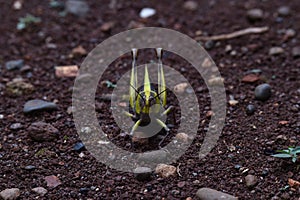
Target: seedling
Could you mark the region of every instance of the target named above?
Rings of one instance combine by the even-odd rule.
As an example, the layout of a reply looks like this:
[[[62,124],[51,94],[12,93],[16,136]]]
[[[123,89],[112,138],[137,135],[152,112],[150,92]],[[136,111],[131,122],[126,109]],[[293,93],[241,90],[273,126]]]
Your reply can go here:
[[[19,21],[17,25],[17,30],[22,30],[29,26],[29,25],[39,23],[41,22],[41,18],[33,16],[34,15],[28,14],[25,17],[19,18]]]
[[[271,155],[274,157],[281,158],[292,158],[292,162],[296,162],[298,158],[297,154],[299,154],[300,152],[300,146],[296,146],[298,147],[288,147],[288,149],[282,150],[277,150],[278,154]]]

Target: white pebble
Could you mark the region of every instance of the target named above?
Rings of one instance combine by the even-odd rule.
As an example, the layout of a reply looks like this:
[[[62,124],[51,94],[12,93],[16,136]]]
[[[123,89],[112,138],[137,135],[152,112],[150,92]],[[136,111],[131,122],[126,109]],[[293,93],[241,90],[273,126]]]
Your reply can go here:
[[[143,8],[140,13],[139,16],[142,18],[147,18],[152,16],[156,14],[156,10],[151,8]]]

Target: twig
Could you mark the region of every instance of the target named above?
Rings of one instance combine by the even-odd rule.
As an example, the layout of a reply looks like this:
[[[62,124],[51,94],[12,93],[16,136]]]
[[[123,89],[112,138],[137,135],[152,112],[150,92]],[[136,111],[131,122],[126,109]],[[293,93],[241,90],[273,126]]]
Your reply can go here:
[[[225,40],[234,38],[249,34],[254,34],[263,33],[269,30],[269,27],[250,27],[252,28],[248,28],[233,32],[228,34],[224,34],[212,36],[202,36],[194,38],[197,40],[202,40],[206,41],[211,40],[213,41],[218,40]]]
[[[181,164],[180,162],[177,167],[177,171],[176,169],[178,175],[181,177],[182,177],[181,173],[180,172],[180,168],[179,168]]]

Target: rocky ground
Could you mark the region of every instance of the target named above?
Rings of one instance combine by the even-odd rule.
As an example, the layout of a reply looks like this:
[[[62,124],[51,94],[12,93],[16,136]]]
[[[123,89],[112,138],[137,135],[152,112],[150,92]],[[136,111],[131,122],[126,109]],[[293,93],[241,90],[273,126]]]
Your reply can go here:
[[[299,79],[300,63],[300,40],[299,36],[300,24],[300,5],[297,0],[285,1],[275,0],[257,1],[253,0],[243,1],[234,0],[226,1],[205,0],[201,1],[141,1],[137,2],[112,0],[94,1],[57,0],[45,1],[33,0],[29,2],[20,0],[10,1],[0,0],[1,35],[0,40],[0,165],[0,197],[4,199],[180,199],[220,199],[222,195],[229,199],[300,199],[300,184],[299,163],[296,151],[294,159],[273,157],[277,150],[299,146],[300,123],[299,119],[300,101],[300,83]],[[86,55],[98,44],[113,35],[126,30],[145,26],[164,27],[179,31],[198,41],[208,52],[218,67],[224,81],[228,103],[226,121],[222,134],[215,148],[203,159],[199,159],[198,153],[211,117],[210,98],[206,85],[185,61],[173,55],[164,57],[164,63],[181,72],[190,82],[198,97],[201,121],[197,136],[184,155],[176,162],[169,165],[159,164],[154,171],[144,167],[135,169],[135,173],[125,173],[112,169],[97,161],[85,148],[76,131],[72,116],[72,89],[77,71]],[[96,109],[100,124],[106,125],[107,135],[111,138],[121,135],[113,143],[130,151],[130,138],[125,134],[121,133],[114,124],[107,101],[104,97],[108,97],[121,75],[130,69],[131,58],[129,54],[112,63],[99,84],[96,101]],[[142,151],[157,148],[158,139],[153,137],[143,145],[137,144],[135,151]],[[174,136],[176,140],[187,141],[187,136],[184,132],[176,136],[175,127],[165,144]],[[141,52],[141,61],[149,61],[153,55]],[[237,32],[251,27],[260,27],[256,34],[252,31]],[[183,88],[181,92],[189,92],[189,88]],[[168,103],[176,101],[172,96]],[[166,155],[162,151],[159,156]]]

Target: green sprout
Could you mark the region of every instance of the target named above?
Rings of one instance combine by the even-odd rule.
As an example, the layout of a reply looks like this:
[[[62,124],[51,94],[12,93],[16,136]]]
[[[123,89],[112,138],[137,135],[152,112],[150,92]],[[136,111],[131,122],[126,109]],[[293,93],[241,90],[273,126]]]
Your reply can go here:
[[[33,16],[34,15],[28,14],[24,17],[20,18],[19,17],[19,21],[17,25],[17,30],[22,30],[24,29],[31,24],[41,23],[39,22],[41,22],[41,18]]]
[[[110,81],[106,80],[108,81],[105,81],[106,86],[109,88],[115,88],[116,86],[116,84],[114,84]]]
[[[288,147],[288,149],[282,150],[277,150],[278,154],[271,155],[274,157],[281,158],[292,158],[292,162],[296,163],[295,162],[297,161],[297,157],[299,157],[296,155],[300,153],[300,146],[296,146],[298,147]]]

